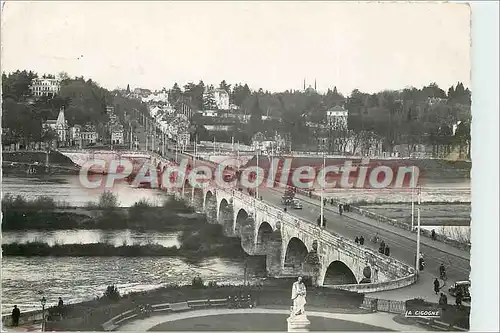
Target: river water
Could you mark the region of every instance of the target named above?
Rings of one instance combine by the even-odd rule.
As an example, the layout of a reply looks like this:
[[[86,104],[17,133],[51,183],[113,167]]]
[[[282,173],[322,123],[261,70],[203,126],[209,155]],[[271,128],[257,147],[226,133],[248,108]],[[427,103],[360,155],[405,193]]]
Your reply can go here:
[[[9,313],[15,303],[23,311],[36,310],[40,309],[39,299],[45,295],[49,306],[56,305],[58,297],[62,297],[66,304],[74,303],[89,300],[102,295],[108,285],[116,284],[121,294],[137,291],[142,291],[157,288],[167,284],[190,284],[193,278],[199,274],[205,282],[214,281],[221,283],[243,284],[244,279],[245,264],[236,260],[214,258],[204,259],[199,262],[191,262],[178,257],[21,257],[2,257],[2,314]],[[252,268],[248,266],[248,276],[253,276]]]
[[[65,303],[73,303],[91,299],[102,295],[107,285],[116,284],[121,293],[146,290],[173,283],[189,284],[194,276],[199,274],[206,281],[217,281],[221,283],[243,283],[244,277],[245,265],[242,261],[217,258],[204,259],[199,262],[192,262],[179,257],[136,258],[132,257],[2,257],[2,313],[9,313],[15,303],[24,311],[40,309],[39,300],[42,294],[47,298],[49,305],[56,304],[58,297],[62,297]],[[145,243],[157,243],[166,246],[178,246],[177,233],[139,232],[129,230],[113,231],[91,230],[62,230],[46,232],[33,231],[25,232],[3,232],[2,243],[37,241],[42,240],[50,244],[94,243],[105,240],[119,246],[124,244]],[[104,188],[88,189],[82,186],[78,177],[74,175],[3,177],[2,194],[21,195],[27,199],[31,199],[41,196],[48,196],[57,201],[63,201],[72,206],[85,206],[90,201],[97,202]],[[125,182],[116,181],[112,191],[118,198],[120,206],[127,207],[142,199],[158,204],[162,203],[169,197],[164,191],[134,188]],[[424,198],[430,201],[470,201],[470,183],[461,181],[456,183],[428,185],[422,190]],[[368,190],[356,190],[356,192],[335,193],[334,196],[351,196],[357,200],[380,201],[381,195]],[[387,192],[383,197],[383,201],[407,201],[411,196],[406,192]],[[252,268],[248,266],[250,277],[253,273]]]
[[[106,230],[70,230],[40,231],[33,230],[28,232],[24,231],[7,231],[2,233],[2,244],[17,243],[24,243],[37,241],[47,243],[52,246],[56,244],[80,244],[103,243],[113,244],[114,246],[131,245],[137,245],[158,244],[167,247],[179,247],[180,245],[178,238],[179,233],[140,232],[139,231],[127,230],[110,231]]]

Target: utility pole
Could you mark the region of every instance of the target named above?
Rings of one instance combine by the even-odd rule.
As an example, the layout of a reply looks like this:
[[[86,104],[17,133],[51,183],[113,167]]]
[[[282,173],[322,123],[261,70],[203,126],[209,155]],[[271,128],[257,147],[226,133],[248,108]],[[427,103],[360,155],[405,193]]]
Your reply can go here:
[[[259,182],[259,148],[258,146],[256,153],[256,164],[257,162],[256,174],[257,182]],[[256,199],[260,198],[259,197],[259,187],[257,184],[256,189]]]
[[[418,192],[418,199],[417,218],[417,248],[416,269],[417,275],[419,274],[419,270],[420,252],[420,229],[421,223],[420,214],[421,194],[421,190],[419,187]]]
[[[414,187],[413,181],[415,173],[415,168],[413,165],[412,170],[412,175],[411,194],[411,231],[415,230],[414,229],[414,205]]]
[[[324,189],[325,191],[324,184],[326,180],[327,179],[323,179],[323,183],[320,185],[322,186],[321,191],[321,196],[320,215],[320,226],[323,227],[324,221]],[[326,178],[325,167],[326,161],[324,149],[323,147],[323,173],[324,173],[323,177]]]

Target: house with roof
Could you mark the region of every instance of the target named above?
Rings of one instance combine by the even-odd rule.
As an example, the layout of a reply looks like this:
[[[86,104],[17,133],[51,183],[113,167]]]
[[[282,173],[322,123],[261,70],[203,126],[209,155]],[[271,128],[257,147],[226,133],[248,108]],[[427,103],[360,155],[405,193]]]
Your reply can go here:
[[[326,115],[327,123],[331,126],[333,126],[339,128],[345,128],[346,130],[348,123],[348,110],[341,106],[334,106],[326,111]]]
[[[43,128],[47,130],[50,129],[54,130],[57,134],[57,140],[59,145],[64,145],[68,143],[69,137],[69,127],[66,119],[64,113],[64,107],[61,107],[58,116],[57,120],[48,120],[43,124]]]
[[[80,132],[80,136],[82,144],[82,146],[91,145],[93,145],[97,143],[98,138],[98,134],[94,125],[90,124],[85,124],[87,125],[83,126]]]
[[[214,90],[214,96],[215,102],[217,106],[217,109],[222,110],[228,110],[230,109],[230,105],[229,101],[230,101],[228,92],[226,90],[219,88],[218,88]]]

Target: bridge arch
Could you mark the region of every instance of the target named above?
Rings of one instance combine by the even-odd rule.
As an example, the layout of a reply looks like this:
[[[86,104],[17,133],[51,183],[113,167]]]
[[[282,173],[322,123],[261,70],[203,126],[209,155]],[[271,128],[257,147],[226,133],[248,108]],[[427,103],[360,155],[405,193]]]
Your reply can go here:
[[[218,207],[217,206],[216,197],[213,192],[209,190],[205,194],[204,202],[205,208],[206,211],[209,218],[209,222],[213,223],[217,218],[217,211]]]
[[[355,275],[351,269],[343,262],[338,260],[335,260],[330,263],[326,271],[324,279],[323,285],[338,285],[353,284],[357,284],[358,282]]]
[[[286,248],[284,264],[285,267],[300,268],[304,262],[306,257],[309,253],[307,247],[302,240],[296,237],[292,237],[289,241]]]
[[[227,235],[232,233],[233,225],[233,214],[232,207],[228,201],[224,198],[220,201],[218,209],[218,221],[222,226]]]
[[[243,229],[248,223],[248,221],[250,217],[249,213],[243,208],[240,208],[235,218],[235,231],[237,235],[241,235],[241,233]]]
[[[260,225],[257,232],[257,237],[256,241],[257,245],[267,243],[270,239],[272,232],[273,234],[273,229],[271,225],[267,222],[265,221],[260,224]]]

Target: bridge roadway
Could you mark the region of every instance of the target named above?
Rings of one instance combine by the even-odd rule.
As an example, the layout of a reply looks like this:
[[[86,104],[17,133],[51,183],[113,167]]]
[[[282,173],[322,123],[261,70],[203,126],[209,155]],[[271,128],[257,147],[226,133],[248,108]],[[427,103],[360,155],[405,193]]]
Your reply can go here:
[[[414,258],[416,251],[416,235],[402,229],[399,233],[386,230],[381,223],[354,213],[349,213],[339,216],[337,207],[333,207],[328,204],[323,211],[326,219],[326,229],[352,239],[362,235],[365,239],[365,246],[378,251],[378,244],[370,243],[370,238],[378,232],[381,238],[390,248],[390,255],[395,258],[409,265],[414,265]],[[456,281],[469,279],[470,269],[470,253],[457,249],[446,244],[440,244],[439,248],[424,244],[422,236],[420,248],[426,262],[425,270],[420,273],[419,280],[416,284],[404,289],[413,289],[412,292],[421,293],[423,298],[429,298],[433,296],[433,279],[439,276],[439,265],[443,262],[447,269],[447,285]],[[303,210],[288,209],[288,212],[302,219],[315,222],[320,214],[320,203],[303,196],[299,196],[303,205]],[[265,202],[280,208],[283,190],[260,188],[259,193]],[[382,292],[383,295],[397,291]]]
[[[345,237],[352,238],[363,235],[365,239],[365,246],[378,250],[378,244],[370,243],[370,238],[377,233],[390,248],[390,255],[395,258],[409,265],[414,265],[416,250],[416,235],[406,230],[390,226],[354,213],[349,213],[339,216],[337,207],[333,207],[327,204],[324,211],[327,229]],[[416,285],[405,289],[413,288],[415,293],[422,293],[421,297],[429,298],[434,296],[433,289],[433,279],[439,276],[438,266],[443,262],[447,269],[448,284],[461,280],[468,280],[470,272],[470,253],[443,243],[433,245],[431,241],[421,237],[421,251],[424,255],[426,266],[423,272],[420,272],[420,278]],[[303,206],[303,210],[287,210],[294,215],[315,224],[320,213],[320,202],[300,196]],[[266,202],[279,208],[281,207],[281,196],[284,190],[279,188],[272,189],[260,188],[259,195]],[[205,160],[204,163],[214,164]]]

